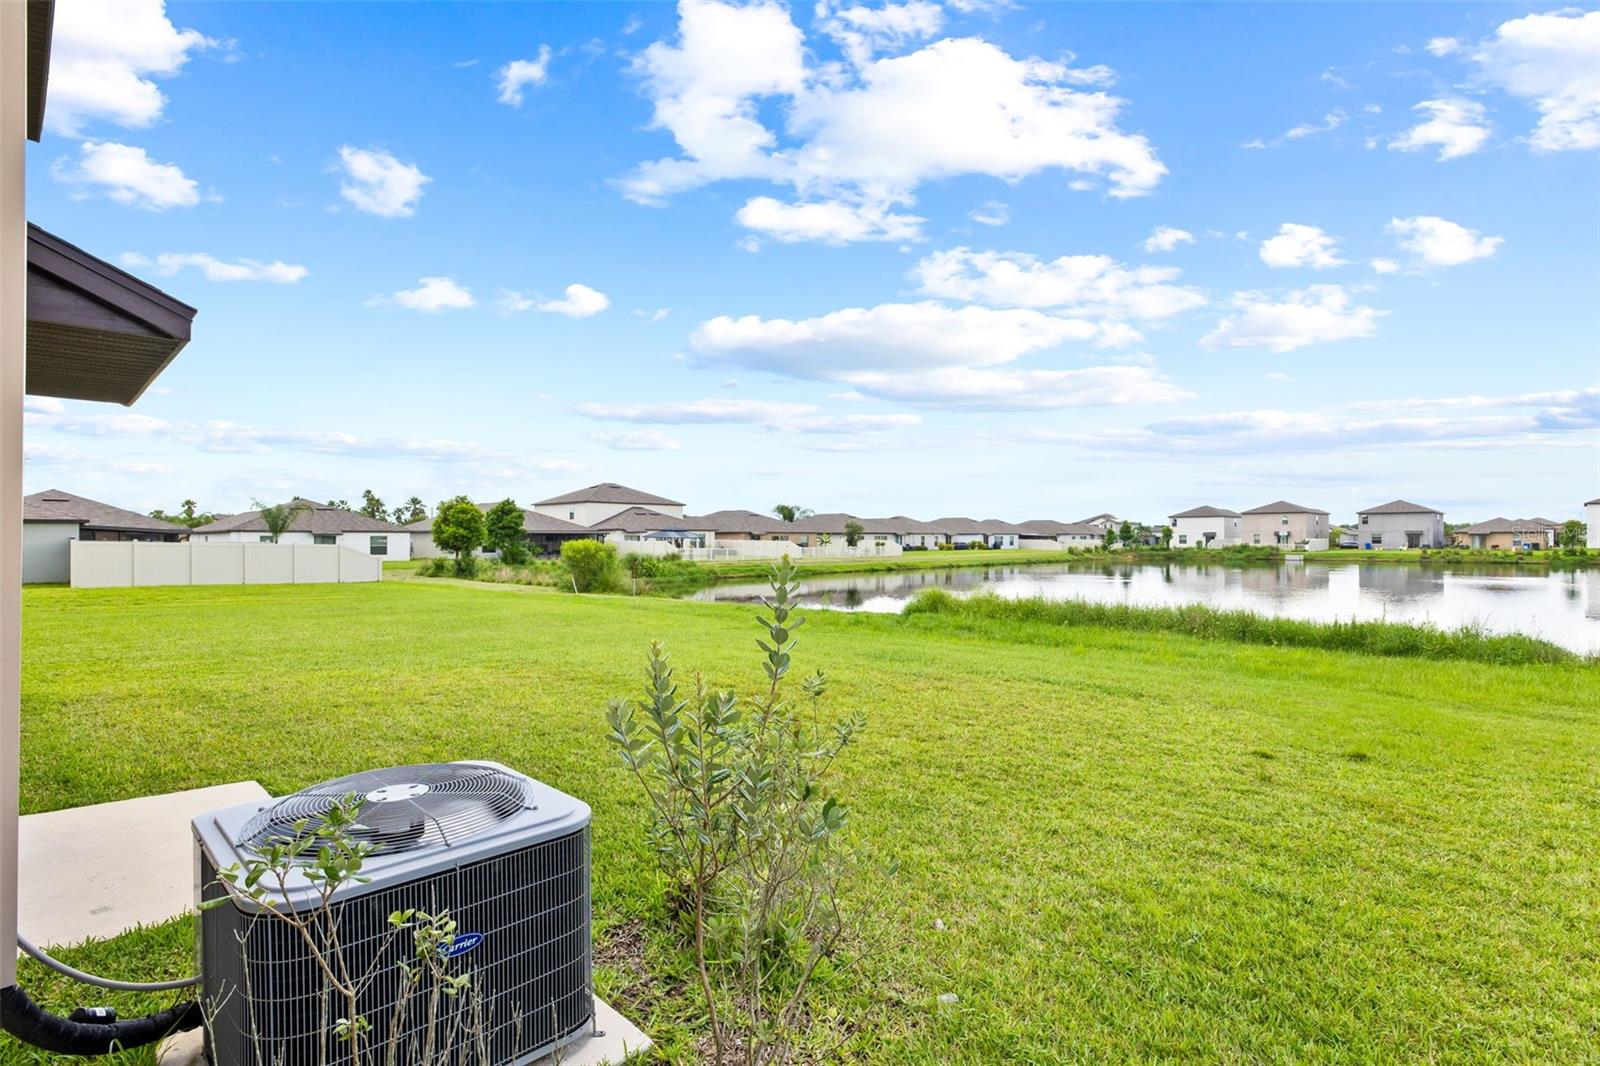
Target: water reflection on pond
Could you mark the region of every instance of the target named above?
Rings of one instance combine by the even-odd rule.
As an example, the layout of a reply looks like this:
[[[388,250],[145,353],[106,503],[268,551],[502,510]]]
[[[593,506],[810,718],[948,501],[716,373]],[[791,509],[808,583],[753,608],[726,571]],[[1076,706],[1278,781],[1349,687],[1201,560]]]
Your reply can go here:
[[[1581,652],[1600,652],[1600,570],[1550,571],[1503,566],[1441,568],[1395,563],[1309,562],[1274,566],[1182,564],[1159,565],[1122,563],[1009,565],[806,578],[800,600],[807,605],[876,612],[895,612],[920,589],[937,586],[961,595],[984,589],[1005,597],[1040,597],[1151,605],[1202,603],[1216,607],[1315,620],[1360,618],[1432,623],[1446,627],[1477,623],[1496,631],[1529,633]],[[698,592],[696,599],[752,602],[766,591],[764,584],[727,584]]]

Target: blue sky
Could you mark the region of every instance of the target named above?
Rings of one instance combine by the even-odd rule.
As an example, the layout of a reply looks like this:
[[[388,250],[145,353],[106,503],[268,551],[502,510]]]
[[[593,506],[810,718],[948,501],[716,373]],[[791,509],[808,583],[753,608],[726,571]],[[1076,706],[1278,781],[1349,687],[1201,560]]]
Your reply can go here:
[[[1152,520],[1202,502],[1241,509],[1282,497],[1347,515],[1398,496],[1442,508],[1450,519],[1575,514],[1600,491],[1600,10],[1495,4],[1280,5],[854,4],[98,4],[59,0],[48,131],[29,157],[29,218],[199,307],[192,344],[134,409],[32,400],[25,480],[147,510],[191,497],[217,511],[281,496],[538,498],[604,479],[682,498],[694,512],[791,502],[852,513],[1076,518],[1106,510]]]

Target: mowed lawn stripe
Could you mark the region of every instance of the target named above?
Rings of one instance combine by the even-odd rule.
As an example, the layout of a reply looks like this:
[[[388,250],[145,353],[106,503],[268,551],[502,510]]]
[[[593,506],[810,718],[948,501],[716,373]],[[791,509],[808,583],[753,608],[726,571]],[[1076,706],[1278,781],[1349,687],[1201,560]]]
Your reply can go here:
[[[976,628],[939,620],[811,612],[796,665],[830,672],[834,711],[864,710],[870,727],[836,780],[862,846],[903,863],[898,883],[859,888],[882,941],[858,978],[825,989],[824,1005],[862,1018],[856,1054],[871,1062],[1236,1061],[1240,1062],[1591,1061],[1600,1033],[1600,894],[1594,841],[1600,838],[1600,675],[1592,665],[1503,666],[1278,648],[1088,627]],[[595,807],[596,915],[602,928],[655,911],[657,887],[643,829],[644,809],[605,741],[603,701],[639,687],[646,641],[666,640],[679,668],[748,691],[758,678],[752,607],[563,595],[548,590],[407,582],[363,586],[78,591],[34,588],[25,595],[23,809],[34,811],[253,777],[276,793],[368,766],[435,759],[494,757],[587,799]],[[688,1046],[686,1003],[667,997],[646,1017],[670,1050]],[[670,946],[658,938],[651,955],[673,987]]]

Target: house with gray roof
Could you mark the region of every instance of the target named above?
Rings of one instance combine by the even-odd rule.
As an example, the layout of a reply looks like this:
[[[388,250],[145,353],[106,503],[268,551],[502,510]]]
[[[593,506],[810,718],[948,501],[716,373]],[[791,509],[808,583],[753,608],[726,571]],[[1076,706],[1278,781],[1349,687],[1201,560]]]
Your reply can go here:
[[[1454,534],[1455,543],[1461,546],[1481,550],[1525,551],[1550,549],[1556,545],[1561,524],[1539,517],[1512,519],[1496,517],[1489,520],[1469,525]]]
[[[543,514],[528,508],[523,508],[523,529],[529,549],[535,555],[558,554],[563,543],[576,539],[597,539],[598,535],[587,527]],[[428,517],[400,527],[410,535],[411,558],[431,558],[452,554],[441,550],[432,540],[433,517]],[[481,502],[476,505],[486,513],[500,501]],[[483,557],[498,558],[498,553],[479,550],[476,554]]]
[[[1250,545],[1269,545],[1315,551],[1328,549],[1329,512],[1283,500],[1279,500],[1241,512],[1241,535],[1243,543]]]
[[[23,497],[22,579],[24,583],[64,583],[70,580],[70,546],[73,541],[139,541],[174,542],[184,539],[189,532],[186,527],[59,490],[51,489]]]
[[[1102,543],[1103,529],[1083,523],[1070,523],[1046,519],[1035,519],[1016,524],[1019,531],[1019,547],[1051,550],[1061,548],[1077,549],[1094,548]]]
[[[775,516],[747,510],[729,509],[698,516],[685,516],[683,520],[686,525],[711,531],[716,541],[767,540],[784,540],[791,526]]]
[[[288,544],[336,545],[390,561],[410,559],[411,534],[400,525],[327,504],[297,497],[292,502],[302,507],[278,542]],[[253,543],[270,542],[272,538],[259,509],[221,518],[190,531],[190,540],[199,543],[221,543],[232,542]]]
[[[1443,523],[1443,513],[1432,508],[1403,500],[1393,500],[1358,512],[1357,545],[1366,550],[1388,550],[1438,548],[1446,544]]]
[[[603,540],[616,545],[620,551],[628,551],[629,547],[645,541],[670,544],[675,549],[706,547],[713,539],[712,532],[686,520],[678,504],[679,514],[642,506],[628,507],[591,525],[589,529]]]
[[[629,508],[644,507],[682,520],[684,513],[684,503],[615,483],[605,482],[578,489],[539,501],[532,506],[536,512],[580,525],[590,527]]]
[[[1242,516],[1237,512],[1204,504],[1169,516],[1169,523],[1173,533],[1172,546],[1180,548],[1220,548],[1240,544],[1242,539]]]
[[[1585,517],[1587,529],[1586,536],[1586,546],[1590,549],[1600,548],[1600,498],[1596,498],[1585,503]]]

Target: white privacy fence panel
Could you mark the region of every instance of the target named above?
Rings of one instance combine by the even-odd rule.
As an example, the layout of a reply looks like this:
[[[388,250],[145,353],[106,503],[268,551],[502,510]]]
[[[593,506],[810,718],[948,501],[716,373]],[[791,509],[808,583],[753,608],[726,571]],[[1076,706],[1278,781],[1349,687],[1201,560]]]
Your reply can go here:
[[[70,562],[70,585],[81,588],[180,585],[328,583],[381,581],[382,560],[344,547],[251,543],[72,542]]]

